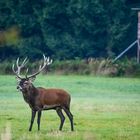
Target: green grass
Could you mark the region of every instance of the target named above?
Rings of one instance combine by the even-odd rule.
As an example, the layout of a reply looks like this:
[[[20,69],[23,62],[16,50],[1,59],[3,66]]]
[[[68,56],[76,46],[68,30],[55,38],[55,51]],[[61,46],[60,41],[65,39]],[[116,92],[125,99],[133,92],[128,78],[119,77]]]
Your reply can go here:
[[[77,140],[140,140],[140,79],[132,78],[108,78],[85,76],[59,76],[45,75],[43,76],[39,76],[34,83],[36,86],[64,88],[66,90],[71,94],[72,98],[71,107],[71,111],[74,115],[75,131],[73,132],[70,131],[70,126],[69,121],[67,118],[62,131],[63,132],[59,132],[58,129],[60,121],[55,111],[44,111],[42,116],[41,123],[41,129],[39,133],[37,130],[37,125],[34,121],[33,131],[28,133],[28,129],[30,120],[30,109],[24,101],[21,93],[16,91],[16,80],[14,76],[0,76],[0,134],[2,134],[7,124],[10,125],[11,130],[12,140]]]

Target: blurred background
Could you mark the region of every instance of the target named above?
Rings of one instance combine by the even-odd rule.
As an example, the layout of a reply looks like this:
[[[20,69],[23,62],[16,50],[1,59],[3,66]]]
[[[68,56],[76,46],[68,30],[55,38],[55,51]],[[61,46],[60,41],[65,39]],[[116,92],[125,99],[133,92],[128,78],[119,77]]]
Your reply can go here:
[[[132,71],[137,70],[134,74],[139,73],[140,69],[138,64],[136,64],[136,53],[137,48],[136,46],[129,50],[120,62],[116,62],[120,64],[118,65],[110,64],[110,59],[113,59],[133,42],[137,37],[137,12],[130,9],[131,2],[137,4],[137,1],[119,0],[38,0],[22,0],[24,1],[16,0],[1,0],[0,3],[0,60],[1,64],[0,69],[1,73],[11,73],[11,63],[18,57],[24,57],[28,56],[32,62],[42,59],[43,52],[46,56],[50,56],[55,62],[52,66],[52,71],[56,70],[61,73],[66,73],[73,72],[85,74],[96,74],[100,73],[99,68],[103,67],[107,67],[111,65],[111,74],[116,73],[113,75],[128,75],[132,73]],[[65,69],[67,65],[70,69],[66,70]],[[125,71],[129,68],[127,67],[131,67],[129,71]],[[110,69],[106,71],[108,75]],[[127,65],[126,67],[124,63]]]
[[[140,0],[0,0],[0,139],[3,140],[140,140],[140,64],[137,60],[137,43],[130,49],[118,60],[114,61],[116,57],[137,39],[138,17],[138,11],[130,9],[140,7]],[[27,130],[30,119],[30,109],[22,98],[22,94],[17,92],[16,85],[16,80],[12,70],[12,65],[16,63],[16,59],[20,57],[20,65],[26,56],[30,59],[25,68],[21,71],[21,75],[25,73],[27,68],[29,68],[29,75],[38,71],[39,65],[42,64],[43,54],[53,59],[53,63],[47,67],[37,78],[34,85],[49,88],[62,88],[69,92],[71,96],[71,110],[74,116],[74,123],[75,131],[71,133],[69,123],[66,118],[66,123],[63,132],[58,132],[59,119],[55,112],[48,111],[42,115],[41,124],[41,131],[37,133],[37,122],[34,123],[33,131],[28,133]]]

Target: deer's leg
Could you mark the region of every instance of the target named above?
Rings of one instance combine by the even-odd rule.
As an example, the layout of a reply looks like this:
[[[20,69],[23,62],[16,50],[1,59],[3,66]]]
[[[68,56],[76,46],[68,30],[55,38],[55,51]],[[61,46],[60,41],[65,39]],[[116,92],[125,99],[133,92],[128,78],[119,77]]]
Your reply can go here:
[[[65,119],[65,118],[62,112],[61,108],[56,108],[56,111],[58,115],[59,116],[61,121],[59,129],[61,132]]]
[[[39,111],[38,112],[38,116],[37,120],[38,128],[38,132],[40,129],[40,125],[41,113],[43,112]]]
[[[70,121],[71,125],[71,131],[74,131],[73,122],[73,116],[69,109],[68,109],[65,107],[63,107],[63,108],[67,115]]]
[[[31,119],[29,130],[30,132],[32,129],[32,128],[34,121],[36,113],[36,111],[32,110],[32,114]]]

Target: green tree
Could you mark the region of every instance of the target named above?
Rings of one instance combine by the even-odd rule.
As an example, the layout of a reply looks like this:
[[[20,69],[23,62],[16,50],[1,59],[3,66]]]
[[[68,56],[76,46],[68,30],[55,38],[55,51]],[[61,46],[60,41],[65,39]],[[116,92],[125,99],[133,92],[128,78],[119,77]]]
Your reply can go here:
[[[113,57],[119,53],[131,43],[136,37],[136,23],[137,19],[136,17],[136,13],[131,11],[131,9],[126,5],[125,0],[63,0],[32,0],[34,1],[26,0],[21,1],[19,0],[0,0],[0,30],[3,32],[0,32],[0,59],[10,57],[24,56],[27,55],[33,59],[40,58],[43,52],[44,53],[56,59],[73,59],[79,57],[79,58],[98,57]],[[16,27],[17,31],[19,31],[19,37],[15,39],[8,39],[12,42],[8,43],[3,35],[7,30],[12,27]]]

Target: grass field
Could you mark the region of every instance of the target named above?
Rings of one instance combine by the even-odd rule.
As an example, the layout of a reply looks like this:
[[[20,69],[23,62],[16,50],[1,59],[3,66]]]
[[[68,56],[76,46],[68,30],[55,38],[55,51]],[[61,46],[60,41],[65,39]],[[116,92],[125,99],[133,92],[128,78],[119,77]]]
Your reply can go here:
[[[55,76],[49,75],[45,76],[41,76],[37,78],[34,84],[38,86],[49,87],[56,87],[63,88],[68,91],[72,95],[71,110],[74,116],[75,129],[74,133],[70,131],[70,124],[67,118],[62,132],[58,131],[60,121],[55,111],[44,111],[42,116],[41,123],[41,129],[38,133],[37,128],[37,124],[38,123],[34,122],[33,131],[28,133],[28,128],[30,120],[30,109],[24,101],[21,93],[16,91],[16,81],[14,76],[0,76],[0,133],[1,138],[6,128],[10,134],[6,134],[11,136],[13,140],[75,140],[140,140],[140,79],[132,78],[107,78],[87,76]]]

